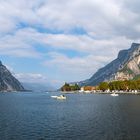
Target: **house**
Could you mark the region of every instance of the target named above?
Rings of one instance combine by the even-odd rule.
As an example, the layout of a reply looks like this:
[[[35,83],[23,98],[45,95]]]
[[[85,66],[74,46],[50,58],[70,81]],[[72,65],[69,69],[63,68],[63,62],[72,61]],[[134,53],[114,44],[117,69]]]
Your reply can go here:
[[[94,91],[98,89],[98,87],[96,86],[85,86],[81,87],[81,90],[79,90],[84,92],[85,91]]]

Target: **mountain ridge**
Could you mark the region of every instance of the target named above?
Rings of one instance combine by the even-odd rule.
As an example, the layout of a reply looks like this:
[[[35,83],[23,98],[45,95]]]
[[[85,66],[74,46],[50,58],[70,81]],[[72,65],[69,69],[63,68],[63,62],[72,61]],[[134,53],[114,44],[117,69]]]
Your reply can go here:
[[[139,65],[140,59],[140,44],[138,43],[132,43],[131,48],[124,50],[119,51],[118,56],[118,57],[111,62],[105,66],[101,68],[94,74],[93,75],[92,77],[86,80],[78,82],[79,85],[81,86],[90,85],[92,86],[97,85],[101,82],[106,81],[119,80],[117,79],[121,80],[121,77],[119,77],[120,75],[119,76],[120,72],[122,74],[123,70],[122,73],[121,71],[124,67],[125,65],[126,67],[128,63],[129,65],[132,60],[134,64],[133,58],[139,57],[138,60],[138,64],[136,65]],[[128,76],[129,75],[126,75],[130,73],[123,73],[124,75],[122,77],[124,76],[125,77],[129,79],[130,79],[134,78],[135,74],[132,74]],[[129,68],[132,72],[133,70],[132,68],[131,70],[129,66]],[[130,65],[131,67],[133,66],[131,65]],[[138,73],[139,75],[140,73],[140,72]]]
[[[0,62],[0,91],[25,91],[24,87],[22,85],[11,73],[6,67],[6,66],[3,65],[1,61]]]

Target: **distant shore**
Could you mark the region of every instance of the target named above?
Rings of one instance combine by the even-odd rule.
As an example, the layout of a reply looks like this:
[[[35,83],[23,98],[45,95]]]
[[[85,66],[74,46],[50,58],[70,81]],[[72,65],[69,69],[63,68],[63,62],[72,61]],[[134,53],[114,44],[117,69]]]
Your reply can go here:
[[[127,94],[140,95],[140,91],[136,92],[130,91],[132,92],[122,91],[110,92],[100,91],[101,92],[96,91],[98,92],[94,91],[95,92],[91,91],[85,92],[86,91],[81,92],[77,91],[61,91],[62,94],[110,94],[114,93],[119,94]]]

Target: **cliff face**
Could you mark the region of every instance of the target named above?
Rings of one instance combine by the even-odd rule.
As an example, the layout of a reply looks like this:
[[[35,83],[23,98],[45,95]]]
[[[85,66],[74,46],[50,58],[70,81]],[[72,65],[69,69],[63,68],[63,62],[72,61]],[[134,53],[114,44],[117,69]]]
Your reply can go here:
[[[101,82],[106,81],[117,80],[132,79],[140,75],[140,44],[134,43],[131,46],[131,48],[127,50],[123,50],[119,52],[117,59],[114,60],[110,63],[104,67],[98,70],[91,78],[84,81],[79,82],[80,87],[81,86],[86,85],[96,85],[100,83]]]
[[[140,55],[138,54],[136,54],[133,58],[126,63],[123,68],[119,70],[115,76],[115,79],[118,80],[120,79],[123,80],[123,78],[129,80],[129,79],[133,79],[139,77],[140,75]],[[137,53],[139,52],[138,50]]]
[[[0,60],[0,91],[24,91],[24,88],[20,83],[10,72],[2,63]]]

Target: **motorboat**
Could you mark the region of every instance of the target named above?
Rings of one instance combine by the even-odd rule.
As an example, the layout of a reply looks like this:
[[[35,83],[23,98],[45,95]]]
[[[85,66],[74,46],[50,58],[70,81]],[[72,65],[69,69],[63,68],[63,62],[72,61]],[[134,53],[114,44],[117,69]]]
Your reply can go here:
[[[83,92],[85,93],[91,93],[91,91],[87,90],[85,91]]]
[[[59,96],[50,96],[53,98],[57,98]]]
[[[56,99],[65,100],[66,98],[66,96],[62,95],[59,96],[58,95]]]
[[[109,95],[113,96],[119,96],[119,95],[115,93],[113,93]]]
[[[50,96],[53,98],[61,100],[65,100],[66,98],[66,96],[62,95],[58,96]]]

